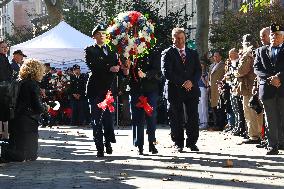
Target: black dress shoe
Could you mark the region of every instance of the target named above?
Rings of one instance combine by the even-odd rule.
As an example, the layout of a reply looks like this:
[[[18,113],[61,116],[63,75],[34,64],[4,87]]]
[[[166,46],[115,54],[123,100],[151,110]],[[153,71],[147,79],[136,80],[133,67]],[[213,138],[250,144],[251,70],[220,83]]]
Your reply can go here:
[[[149,144],[149,152],[152,152],[152,154],[157,154],[158,152],[158,151],[155,146],[154,144]]]
[[[139,155],[143,155],[143,146],[138,146],[138,153]]]
[[[246,144],[260,144],[261,140],[260,142],[260,139],[255,140],[249,139],[245,140],[241,143]]]
[[[97,157],[104,157],[104,152],[102,151],[98,151],[97,153]]]
[[[263,148],[267,147],[267,143],[266,142],[256,145],[256,148]]]
[[[279,152],[277,148],[269,148],[266,154],[267,155],[277,155]]]
[[[107,147],[106,148],[106,153],[108,154],[112,154],[113,151],[111,146]]]
[[[191,150],[192,151],[199,151],[199,148],[195,145],[193,145],[189,147]]]
[[[112,154],[113,150],[112,151],[111,143],[107,143],[105,144],[106,150],[107,155],[108,154]]]
[[[181,147],[177,147],[177,151],[181,153],[183,152],[183,148]]]

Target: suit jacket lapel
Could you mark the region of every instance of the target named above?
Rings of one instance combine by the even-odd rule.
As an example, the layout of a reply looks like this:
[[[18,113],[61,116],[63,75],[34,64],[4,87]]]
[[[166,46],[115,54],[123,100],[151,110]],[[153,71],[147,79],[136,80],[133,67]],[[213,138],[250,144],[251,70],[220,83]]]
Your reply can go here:
[[[182,65],[183,64],[182,61],[182,59],[180,55],[178,50],[176,49],[178,48],[173,47],[173,50],[175,55],[178,60],[178,63],[179,61]]]
[[[275,65],[277,62],[277,60],[281,53],[283,53],[284,49],[284,46],[283,43],[279,51],[278,52],[277,56],[275,58]]]

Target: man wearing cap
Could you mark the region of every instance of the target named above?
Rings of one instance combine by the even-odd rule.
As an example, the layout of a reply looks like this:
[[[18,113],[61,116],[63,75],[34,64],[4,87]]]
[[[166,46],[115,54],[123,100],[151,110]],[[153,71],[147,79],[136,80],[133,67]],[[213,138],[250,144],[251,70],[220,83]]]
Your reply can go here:
[[[92,121],[94,140],[96,145],[97,151],[97,157],[104,157],[104,152],[103,135],[105,139],[106,154],[112,154],[111,142],[112,143],[116,142],[114,132],[113,125],[112,116],[108,109],[104,111],[97,106],[98,103],[103,102],[105,98],[108,90],[114,91],[110,89],[115,85],[114,77],[116,73],[120,70],[120,66],[117,65],[118,61],[117,54],[111,50],[105,43],[106,38],[105,31],[105,27],[102,25],[97,25],[92,32],[92,36],[95,42],[95,44],[86,48],[85,51],[85,56],[86,62],[88,66],[92,73],[88,81],[87,90],[87,94],[91,107]]]
[[[26,57],[28,57],[20,50],[16,50],[15,52],[14,50],[13,57],[12,61],[11,66],[13,70],[13,78],[15,78],[15,80],[18,76],[20,68],[23,62],[23,58]]]
[[[81,74],[80,67],[79,65],[75,64],[73,67],[73,75],[70,76],[70,85],[69,89],[71,96],[71,101],[72,113],[71,124],[74,125],[82,125],[84,121],[84,108],[85,88],[85,81],[83,75]]]
[[[284,38],[284,27],[274,23],[270,27],[270,46],[263,46],[257,51],[256,56],[254,63],[254,70],[259,80],[259,96],[264,106],[266,122],[268,147],[267,155],[275,155],[279,153],[279,147],[282,148],[284,144],[284,133],[283,135],[284,127],[284,73],[284,44],[283,46]]]

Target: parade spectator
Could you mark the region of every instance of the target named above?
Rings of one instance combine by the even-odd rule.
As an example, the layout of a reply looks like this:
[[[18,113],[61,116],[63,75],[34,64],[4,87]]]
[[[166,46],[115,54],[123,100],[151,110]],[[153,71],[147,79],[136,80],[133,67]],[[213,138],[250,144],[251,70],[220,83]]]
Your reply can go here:
[[[83,124],[85,120],[84,108],[85,102],[84,104],[85,98],[85,91],[86,85],[84,76],[81,73],[80,66],[76,64],[73,67],[73,73],[74,73],[70,78],[70,83],[69,92],[71,95],[71,101],[72,115],[71,124],[76,126],[80,125],[84,125]]]
[[[208,128],[208,117],[209,119],[208,110],[208,74],[206,70],[206,64],[203,60],[201,63],[202,73],[201,77],[198,83],[201,93],[201,95],[199,99],[198,109],[199,115],[199,129],[203,130]]]
[[[9,121],[11,130],[8,148],[2,149],[1,157],[3,162],[16,161],[32,161],[37,159],[38,141],[38,130],[40,115],[44,110],[40,95],[40,88],[38,82],[42,79],[44,72],[44,67],[41,63],[36,60],[32,59],[27,59],[24,63],[20,69],[19,75],[21,80],[21,84],[19,92],[19,96],[17,100],[16,113],[15,118]]]
[[[243,96],[243,107],[245,120],[246,122],[249,139],[242,142],[248,144],[256,144],[260,142],[263,122],[263,114],[261,113],[257,114],[253,109],[249,107],[249,101],[253,95],[252,90],[254,82],[256,76],[253,70],[254,53],[255,47],[255,41],[250,34],[243,35],[243,40],[242,44],[243,48],[242,53],[240,57],[239,64],[237,69],[234,73],[235,77],[237,77],[238,81],[238,86],[236,90],[239,95]]]
[[[44,64],[45,68],[45,72],[43,78],[40,83],[41,93],[41,97],[42,95],[43,102],[47,103],[53,99],[53,87],[51,81],[50,83],[52,76],[50,63],[46,63]],[[50,120],[51,116],[50,116],[49,112],[45,111],[41,116],[42,117],[41,122],[41,127],[51,126],[51,124]]]
[[[13,57],[12,61],[11,66],[13,70],[13,78],[16,79],[18,78],[18,73],[19,75],[20,68],[23,63],[23,58],[26,57],[27,57],[21,50],[17,50],[13,52]]]
[[[237,89],[238,85],[237,79],[234,74],[238,67],[239,63],[239,52],[236,48],[232,48],[229,52],[229,58],[230,62],[228,71],[225,75],[226,81],[231,87],[231,101],[232,111],[234,115],[235,119],[234,124],[231,128],[227,129],[232,131],[233,135],[238,136],[245,136],[246,134],[245,121],[242,102],[242,96],[237,93]]]
[[[214,122],[214,126],[208,129],[208,130],[213,131],[220,131],[224,129],[226,119],[224,110],[218,107],[218,101],[220,97],[220,95],[218,89],[218,83],[220,83],[224,76],[225,72],[225,65],[222,59],[221,53],[217,51],[213,53],[213,58],[214,62],[213,65],[209,71],[209,76],[210,96],[210,105],[212,109],[213,113]]]
[[[9,47],[5,41],[0,41],[0,82],[5,81],[10,81],[12,78],[12,74],[13,72],[11,66],[7,57],[7,52],[8,54]],[[0,100],[0,138],[1,140],[5,140],[9,138],[8,127],[8,122],[9,112],[5,111],[9,109],[10,108],[4,108],[5,106],[4,102]]]
[[[156,49],[154,50],[152,49],[150,53],[141,58],[138,58],[137,61],[140,65],[133,65],[130,67],[129,76],[129,80],[131,100],[132,123],[133,131],[133,142],[136,147],[138,147],[138,151],[140,155],[143,155],[144,137],[144,117],[146,120],[147,126],[147,130],[149,146],[149,151],[153,154],[159,153],[155,146],[156,140],[156,136],[155,134],[156,130],[157,104],[159,88],[159,84],[161,76],[161,68],[160,63],[161,59],[160,54]],[[143,108],[136,106],[140,102],[139,98],[143,97],[142,96],[147,98],[147,101],[152,108],[153,108],[153,112],[150,114],[146,114]],[[127,62],[130,63],[130,61]]]
[[[170,119],[172,138],[174,142],[177,147],[179,152],[182,152],[184,147],[184,128],[185,126],[187,136],[186,141],[186,147],[188,147],[193,151],[200,151],[196,145],[199,136],[198,115],[198,105],[200,94],[200,90],[198,86],[198,82],[201,76],[201,68],[197,51],[190,49],[185,46],[186,38],[185,32],[183,28],[174,28],[172,31],[173,46],[170,47],[162,52],[161,65],[163,65],[162,70],[165,76],[168,81],[167,88],[168,86],[168,98],[170,105],[169,115]],[[185,106],[186,110],[187,121],[185,125],[182,123],[184,110],[183,106]]]
[[[97,106],[97,104],[103,101],[106,97],[107,92],[112,89],[115,85],[114,78],[116,73],[119,72],[120,68],[118,64],[117,54],[108,47],[105,43],[106,38],[105,29],[104,25],[97,25],[92,32],[92,36],[95,41],[95,44],[86,48],[85,51],[85,56],[86,62],[88,66],[92,73],[89,79],[87,87],[87,94],[91,107],[92,122],[94,138],[95,143],[97,150],[97,157],[104,157],[104,152],[103,135],[105,139],[106,154],[112,154],[112,150],[111,143],[116,142],[114,132],[112,115],[108,108],[104,111]]]
[[[267,136],[268,148],[267,155],[276,155],[279,153],[278,149],[283,149],[284,143],[284,115],[284,87],[282,83],[284,82],[284,63],[283,65],[284,57],[284,44],[283,46],[284,38],[284,27],[274,23],[270,27],[270,46],[262,46],[256,53],[256,57],[254,63],[254,71],[258,78],[259,82],[259,96],[264,106],[266,124],[267,132]]]
[[[260,38],[262,45],[269,45],[270,43],[270,36],[269,38],[270,32],[270,27],[266,27],[260,30]]]

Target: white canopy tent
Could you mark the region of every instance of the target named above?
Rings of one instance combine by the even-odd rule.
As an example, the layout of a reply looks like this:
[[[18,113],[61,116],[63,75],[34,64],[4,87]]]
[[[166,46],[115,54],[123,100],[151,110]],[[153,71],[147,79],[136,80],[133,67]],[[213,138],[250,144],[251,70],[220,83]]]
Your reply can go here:
[[[45,63],[49,63],[53,66],[57,68],[65,69],[72,66],[76,64],[80,65],[82,72],[86,72],[88,69],[86,64],[84,60],[84,48],[88,46],[93,44],[93,39],[90,37],[80,32],[63,21],[61,21],[57,26],[39,36],[34,38],[30,40],[16,45],[11,47],[11,54],[16,50],[22,50],[24,54],[26,54],[28,58],[35,58]]]

